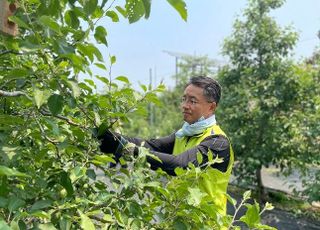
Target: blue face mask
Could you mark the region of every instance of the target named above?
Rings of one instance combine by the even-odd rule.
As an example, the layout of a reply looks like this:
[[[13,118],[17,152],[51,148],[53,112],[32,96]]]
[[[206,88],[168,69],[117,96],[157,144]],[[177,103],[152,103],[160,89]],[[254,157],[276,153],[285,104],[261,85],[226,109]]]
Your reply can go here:
[[[183,124],[182,128],[175,133],[176,137],[181,138],[185,136],[191,136],[196,135],[201,133],[206,129],[217,123],[216,122],[215,116],[213,113],[213,115],[206,119],[202,116],[198,121],[192,124],[190,124],[186,122]]]

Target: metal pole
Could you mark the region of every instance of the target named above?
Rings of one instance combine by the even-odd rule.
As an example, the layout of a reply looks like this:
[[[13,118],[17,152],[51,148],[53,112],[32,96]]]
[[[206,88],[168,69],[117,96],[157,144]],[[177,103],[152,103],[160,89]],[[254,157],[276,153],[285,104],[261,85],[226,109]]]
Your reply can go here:
[[[152,126],[153,124],[153,111],[152,107],[153,107],[151,103],[150,103],[148,107],[149,107],[149,125]],[[149,86],[151,90],[153,88],[152,83],[152,70],[153,69],[149,68]]]
[[[177,86],[178,82],[178,58],[176,55],[175,60],[175,75],[176,81],[175,85]]]

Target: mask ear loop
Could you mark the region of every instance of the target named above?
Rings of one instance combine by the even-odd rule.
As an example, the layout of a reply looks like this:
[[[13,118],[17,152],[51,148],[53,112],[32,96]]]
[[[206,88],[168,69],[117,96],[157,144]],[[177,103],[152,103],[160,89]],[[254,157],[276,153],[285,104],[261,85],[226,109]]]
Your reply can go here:
[[[201,121],[205,120],[204,116],[202,115],[198,120],[198,122]]]

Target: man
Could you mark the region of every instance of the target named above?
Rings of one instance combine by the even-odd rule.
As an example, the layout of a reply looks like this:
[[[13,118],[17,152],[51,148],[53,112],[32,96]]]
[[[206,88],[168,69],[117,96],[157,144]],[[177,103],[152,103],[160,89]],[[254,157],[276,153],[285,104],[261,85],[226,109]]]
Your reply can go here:
[[[151,157],[146,158],[153,169],[161,168],[169,174],[174,175],[174,169],[178,167],[187,168],[190,162],[197,166],[203,166],[208,162],[209,151],[213,155],[213,159],[217,157],[223,160],[213,164],[199,180],[199,187],[211,197],[219,212],[225,213],[226,209],[226,197],[225,195],[234,159],[232,148],[228,139],[225,134],[216,123],[215,112],[221,96],[221,88],[218,82],[208,77],[199,76],[192,78],[186,86],[183,95],[181,105],[183,116],[185,122],[180,130],[166,137],[156,139],[144,140],[137,138],[124,137],[118,134],[114,134],[108,131],[101,137],[102,142],[100,147],[102,152],[114,153],[118,159],[125,152],[128,154],[124,149],[125,144],[129,142],[133,143],[139,146],[144,142],[143,146],[149,149],[151,153],[159,158],[161,162]],[[202,161],[201,165],[197,162],[197,154],[202,154]],[[137,147],[131,154],[137,154]]]

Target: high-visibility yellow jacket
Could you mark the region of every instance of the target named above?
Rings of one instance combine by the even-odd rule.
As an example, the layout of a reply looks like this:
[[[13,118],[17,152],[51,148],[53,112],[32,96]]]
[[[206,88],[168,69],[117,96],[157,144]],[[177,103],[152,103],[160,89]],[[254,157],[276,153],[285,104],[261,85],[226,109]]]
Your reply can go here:
[[[229,140],[230,148],[230,154],[229,163],[226,172],[219,171],[219,170],[212,167],[208,168],[204,174],[200,178],[198,183],[201,190],[208,195],[208,198],[212,199],[214,205],[218,212],[222,214],[226,214],[226,210],[227,198],[226,194],[234,160],[234,153]],[[218,125],[213,125],[205,130],[203,133],[190,137],[184,137],[180,138],[176,137],[174,147],[173,154],[178,155],[198,145],[207,137],[211,135],[222,135],[228,139],[225,133],[221,129]]]

